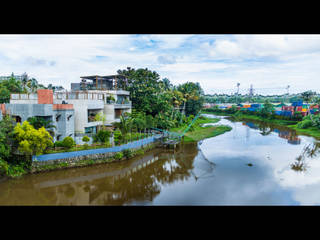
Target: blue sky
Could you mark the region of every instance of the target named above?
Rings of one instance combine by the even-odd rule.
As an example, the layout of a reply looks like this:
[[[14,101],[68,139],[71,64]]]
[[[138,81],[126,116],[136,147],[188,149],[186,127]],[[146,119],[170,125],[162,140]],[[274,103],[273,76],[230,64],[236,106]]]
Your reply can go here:
[[[159,34],[151,35],[140,34],[130,35],[83,35],[71,34],[69,35],[0,35],[0,75],[19,74],[26,72],[40,82],[46,85],[50,83],[63,86],[70,90],[70,83],[80,81],[80,76],[89,75],[104,75],[115,74],[118,69],[124,69],[129,66],[135,68],[148,68],[159,73],[162,78],[169,78],[174,85],[189,81],[199,82],[206,93],[235,93],[237,81],[240,83],[240,92],[245,94],[252,83],[258,94],[271,94],[286,93],[285,87],[290,84],[290,92],[294,93],[312,89],[320,93],[319,75],[320,71],[320,35],[206,35]]]

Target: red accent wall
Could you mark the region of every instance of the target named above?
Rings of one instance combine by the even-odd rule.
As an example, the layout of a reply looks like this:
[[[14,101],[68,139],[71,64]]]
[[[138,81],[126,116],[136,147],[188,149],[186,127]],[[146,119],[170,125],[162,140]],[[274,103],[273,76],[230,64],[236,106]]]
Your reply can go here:
[[[53,104],[53,110],[62,109],[73,109],[73,104]]]
[[[49,89],[39,89],[38,91],[37,89],[38,100],[38,104],[53,104],[53,91]]]

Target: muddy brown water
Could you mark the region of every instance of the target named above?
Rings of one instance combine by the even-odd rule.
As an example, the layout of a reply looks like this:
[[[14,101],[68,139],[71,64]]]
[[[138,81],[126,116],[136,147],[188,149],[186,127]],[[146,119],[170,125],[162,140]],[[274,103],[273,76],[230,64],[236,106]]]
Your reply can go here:
[[[0,182],[0,205],[318,205],[320,200],[320,145],[313,137],[299,136],[293,131],[287,128],[254,121],[234,121],[220,116],[221,120],[218,124],[230,125],[233,129],[225,134],[204,140],[197,143],[183,144],[176,151],[159,149],[154,150],[141,157],[122,162],[26,175],[18,179],[12,179]]]

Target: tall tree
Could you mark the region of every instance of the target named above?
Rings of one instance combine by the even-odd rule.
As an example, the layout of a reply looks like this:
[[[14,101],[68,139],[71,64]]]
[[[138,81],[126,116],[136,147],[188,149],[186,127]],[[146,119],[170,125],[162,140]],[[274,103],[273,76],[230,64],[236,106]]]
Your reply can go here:
[[[307,104],[307,105],[311,102],[313,98],[316,94],[317,93],[310,90],[308,91],[304,91],[306,92],[301,93],[301,96],[304,102],[305,101]],[[312,114],[310,113],[310,109],[308,105],[307,108],[308,113],[310,116],[311,121],[313,121]]]

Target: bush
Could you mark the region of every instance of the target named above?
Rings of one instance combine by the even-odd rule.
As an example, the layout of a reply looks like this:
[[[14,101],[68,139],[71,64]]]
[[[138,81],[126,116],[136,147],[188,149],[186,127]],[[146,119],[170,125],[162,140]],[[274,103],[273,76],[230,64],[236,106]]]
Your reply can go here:
[[[72,137],[68,136],[69,137],[65,137],[62,142],[62,146],[68,149],[73,148],[71,147],[75,146],[75,142]]]
[[[133,155],[133,153],[131,149],[126,149],[122,150],[122,152],[123,156],[127,159],[131,158]]]
[[[57,141],[54,143],[54,147],[63,147],[63,145],[62,141]]]
[[[87,136],[83,136],[82,141],[85,142],[89,142],[90,140],[91,139]]]
[[[117,152],[113,157],[114,159],[119,161],[120,160],[123,158],[123,153],[121,152]]]
[[[121,131],[117,130],[115,131],[114,132],[114,140],[116,144],[116,145],[120,143],[123,137]]]
[[[6,175],[8,174],[8,170],[9,166],[7,162],[1,159],[0,160],[0,176],[2,175]]]
[[[311,127],[313,124],[311,120],[305,120],[300,122],[297,124],[297,127],[300,129],[305,129]]]
[[[139,149],[134,153],[139,156],[139,155],[143,155],[144,154],[144,150],[143,149]]]
[[[88,149],[89,146],[86,142],[84,145],[83,143],[83,148],[86,149]]]
[[[93,136],[93,141],[96,142],[104,143],[108,142],[111,135],[111,132],[109,130],[105,130],[101,129],[103,130],[99,130],[98,133]]]

